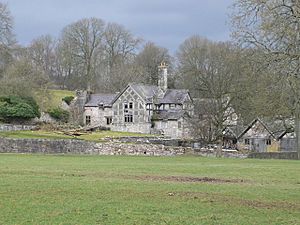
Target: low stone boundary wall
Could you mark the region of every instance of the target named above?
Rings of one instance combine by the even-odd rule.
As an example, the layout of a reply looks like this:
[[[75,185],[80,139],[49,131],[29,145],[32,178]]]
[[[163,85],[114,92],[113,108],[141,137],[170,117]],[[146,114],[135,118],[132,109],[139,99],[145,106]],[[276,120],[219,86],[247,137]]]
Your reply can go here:
[[[217,154],[216,151],[212,151],[208,149],[201,150],[199,149],[192,149],[191,155],[197,155],[205,157],[217,157],[216,154]],[[248,157],[248,155],[247,154],[237,153],[239,152],[234,153],[232,152],[228,152],[222,151],[220,155],[220,157],[225,158],[237,158],[244,159]],[[185,153],[188,154],[188,151]]]
[[[164,156],[168,156],[183,155],[187,149],[178,147],[172,147],[160,145],[142,144],[130,144],[109,142],[105,143],[98,143],[67,139],[61,140],[31,139],[20,139],[0,138],[0,153],[46,153],[59,154],[63,153],[82,154],[112,155],[143,155]]]
[[[32,130],[36,129],[36,126],[30,125],[21,125],[5,124],[0,124],[0,131],[12,131],[27,130]]]
[[[163,137],[150,137],[144,136],[146,137],[124,137],[108,138],[104,138],[104,140],[107,140],[116,142],[129,143],[148,144],[152,144],[170,146],[179,146],[179,141],[176,139],[171,139]]]
[[[169,146],[174,146],[191,147],[200,146],[200,141],[196,140],[187,140],[173,139],[163,136],[152,136],[154,137],[148,136],[144,136],[136,137],[130,136],[132,137],[122,137],[108,138],[104,138],[104,140],[109,141],[119,142],[128,143],[150,144],[162,145]]]
[[[195,155],[209,157],[216,157],[216,153],[212,151],[195,149],[188,147],[179,147],[150,144],[138,144],[114,142],[107,142],[99,143],[70,139],[51,140],[47,139],[22,139],[0,138],[0,153],[38,153],[61,154],[84,154],[107,155],[136,155],[159,156]],[[239,158],[245,158],[248,156],[243,154],[222,152],[222,157]]]
[[[298,158],[298,156],[297,152],[262,152],[260,153],[250,153],[248,156],[248,158],[252,158],[267,159],[288,159],[297,160]]]

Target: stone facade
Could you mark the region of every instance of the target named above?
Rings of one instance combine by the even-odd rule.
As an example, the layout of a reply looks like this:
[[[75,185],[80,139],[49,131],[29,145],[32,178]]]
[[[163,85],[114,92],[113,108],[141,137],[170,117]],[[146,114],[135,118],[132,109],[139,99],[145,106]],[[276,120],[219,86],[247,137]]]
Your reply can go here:
[[[112,130],[119,131],[133,132],[144,133],[150,133],[151,123],[152,112],[147,106],[143,98],[139,96],[133,88],[129,85],[122,93],[114,102],[112,107],[113,115],[113,123]]]
[[[87,118],[90,118],[90,121],[88,125],[94,126],[98,125],[102,127],[106,127],[109,128],[111,127],[111,123],[109,118],[112,118],[113,114],[111,108],[97,107],[90,107],[86,106],[84,111],[83,115],[85,119],[85,124],[87,124]]]
[[[161,120],[155,121],[155,125],[156,129],[162,131],[159,133],[163,132],[163,134],[169,137],[175,137],[188,138],[192,135],[190,133],[190,129],[189,122],[185,120],[187,119],[181,118],[177,120]]]
[[[119,131],[143,133],[150,134],[150,133],[161,134],[176,139],[186,139],[191,137],[189,119],[193,114],[193,101],[189,94],[188,90],[172,89],[167,89],[167,68],[164,63],[159,68],[159,81],[157,86],[153,85],[137,84],[133,83],[127,85],[119,94],[96,94],[86,95],[86,99],[83,112],[83,118],[85,126],[102,127],[107,127],[114,131]]]

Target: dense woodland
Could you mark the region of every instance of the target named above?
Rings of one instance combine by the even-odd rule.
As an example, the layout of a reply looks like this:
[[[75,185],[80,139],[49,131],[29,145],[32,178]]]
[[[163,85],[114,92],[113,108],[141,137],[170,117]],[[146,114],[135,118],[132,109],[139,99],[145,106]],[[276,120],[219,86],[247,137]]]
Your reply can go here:
[[[0,96],[24,96],[38,99],[40,103],[45,101],[48,89],[66,89],[70,90],[87,89],[93,92],[118,92],[129,82],[138,82],[148,84],[157,84],[157,67],[162,60],[169,65],[169,88],[180,88],[189,89],[194,98],[207,99],[214,99],[204,106],[200,104],[201,110],[196,107],[196,114],[205,111],[206,119],[216,130],[216,134],[222,130],[222,125],[226,117],[225,113],[229,107],[233,107],[239,116],[241,123],[247,123],[256,117],[263,117],[284,119],[293,116],[299,99],[298,95],[299,54],[299,45],[300,41],[298,27],[300,20],[299,2],[293,0],[281,1],[237,0],[233,8],[231,19],[233,31],[231,42],[214,42],[198,35],[202,32],[195,30],[195,35],[185,40],[178,48],[175,55],[171,55],[167,49],[152,42],[136,36],[122,25],[103,20],[99,18],[85,18],[68,25],[63,29],[57,39],[46,34],[33,40],[29,46],[20,46],[14,35],[13,18],[6,4],[0,3]],[[199,124],[198,131],[204,132]]]

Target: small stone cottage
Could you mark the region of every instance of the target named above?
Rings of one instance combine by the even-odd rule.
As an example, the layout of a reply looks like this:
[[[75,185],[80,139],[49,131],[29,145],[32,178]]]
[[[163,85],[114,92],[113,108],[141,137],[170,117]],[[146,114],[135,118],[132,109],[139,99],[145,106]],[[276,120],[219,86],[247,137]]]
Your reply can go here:
[[[238,144],[238,149],[247,149],[253,151],[259,152],[263,152],[278,151],[279,145],[279,144],[275,136],[272,132],[267,126],[264,122],[257,118],[257,119],[253,120],[249,125],[238,137],[238,141],[237,146]]]
[[[282,122],[284,121],[276,120],[271,120],[270,122],[264,121],[259,118],[255,118],[239,135],[236,136],[237,149],[245,149],[257,152],[266,152],[289,151],[293,151],[295,143],[295,138],[291,129],[287,128],[287,125]],[[235,137],[232,134],[231,137]]]
[[[86,94],[80,93],[77,97],[79,102],[85,102],[83,112],[83,119],[86,126],[100,127],[109,128],[114,131],[120,131],[144,133],[149,134],[153,133],[158,134],[162,134],[172,138],[181,139],[190,137],[190,125],[189,120],[193,114],[194,107],[193,102],[188,90],[180,89],[168,89],[168,78],[167,67],[163,62],[158,69],[159,74],[158,85],[150,85],[131,83],[126,86],[120,93],[114,94]]]

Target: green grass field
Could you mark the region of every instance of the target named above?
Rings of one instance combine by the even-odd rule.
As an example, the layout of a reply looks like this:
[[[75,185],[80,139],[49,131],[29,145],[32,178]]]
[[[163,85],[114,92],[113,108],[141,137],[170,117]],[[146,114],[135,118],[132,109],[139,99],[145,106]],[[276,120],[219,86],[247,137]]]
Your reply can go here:
[[[50,90],[49,93],[51,97],[51,99],[49,103],[48,101],[48,105],[47,105],[49,109],[52,108],[54,108],[60,106],[61,102],[62,102],[62,98],[66,97],[67,96],[75,96],[75,92],[74,91],[62,90]]]
[[[44,155],[0,154],[0,225],[15,224],[105,224],[115,225],[120,224],[176,224],[180,225],[205,224],[235,224],[240,225],[259,224],[300,224],[300,161],[274,160],[249,160],[190,157],[134,157],[114,156]]]

